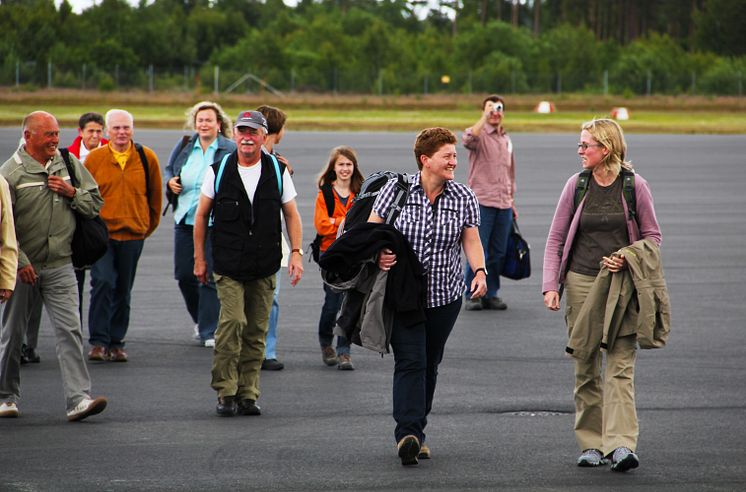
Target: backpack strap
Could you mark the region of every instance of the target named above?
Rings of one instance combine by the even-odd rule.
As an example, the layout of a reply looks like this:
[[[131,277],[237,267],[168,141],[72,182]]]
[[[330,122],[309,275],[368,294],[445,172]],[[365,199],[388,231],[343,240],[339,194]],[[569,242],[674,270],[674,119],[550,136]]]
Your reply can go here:
[[[637,222],[636,209],[635,180],[635,172],[626,169],[622,169],[621,174],[623,182],[622,194],[627,206],[629,217]],[[577,210],[577,208],[587,192],[591,174],[591,170],[583,170],[579,175],[576,183],[573,206],[573,211]]]
[[[59,150],[62,157],[64,161],[73,187],[77,187],[78,183],[73,171],[72,165],[70,159],[70,153],[68,148],[61,148],[57,150]]]
[[[334,194],[331,184],[326,183],[320,187],[325,203],[327,209],[328,215],[331,218],[333,215],[335,207]]]
[[[217,195],[225,166],[228,158],[232,154],[226,154],[223,158],[219,167],[218,172],[215,179],[215,195]],[[282,184],[283,182],[279,164],[275,156],[271,154],[268,154],[271,158],[273,162],[277,180],[278,184],[278,188],[280,193],[280,197],[282,197],[283,188]]]
[[[135,147],[138,153],[145,172],[146,190],[146,195],[150,197],[150,183],[149,168],[149,164],[142,145],[138,143],[134,143]]]
[[[409,195],[410,183],[408,175],[398,174],[396,178],[396,182],[395,186],[396,192],[393,202],[388,214],[384,219],[384,223],[389,224],[393,224],[401,213]]]
[[[225,166],[228,158],[231,154],[226,154],[223,158],[217,172],[215,179],[214,188],[215,195],[216,197],[219,190],[220,181],[221,181]]]
[[[277,159],[273,153],[267,153],[271,158],[273,162],[277,180],[278,184],[278,188],[281,198],[283,193],[283,182],[282,175],[280,171],[280,167]]]
[[[580,203],[583,199],[587,191],[589,184],[589,180],[591,175],[591,171],[586,169],[581,172],[578,176],[576,183],[573,206],[573,211],[576,211]]]
[[[626,169],[622,169],[623,189],[623,195],[627,205],[629,217],[637,221],[636,210],[635,178],[635,173]]]

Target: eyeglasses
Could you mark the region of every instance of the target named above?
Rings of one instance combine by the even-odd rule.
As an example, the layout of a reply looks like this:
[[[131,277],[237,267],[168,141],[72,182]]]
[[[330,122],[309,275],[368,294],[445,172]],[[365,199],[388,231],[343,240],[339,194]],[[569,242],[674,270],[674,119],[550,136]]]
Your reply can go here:
[[[583,149],[581,150],[585,151],[590,147],[603,147],[603,145],[599,144],[592,144],[582,143],[578,143],[577,146],[578,149]]]

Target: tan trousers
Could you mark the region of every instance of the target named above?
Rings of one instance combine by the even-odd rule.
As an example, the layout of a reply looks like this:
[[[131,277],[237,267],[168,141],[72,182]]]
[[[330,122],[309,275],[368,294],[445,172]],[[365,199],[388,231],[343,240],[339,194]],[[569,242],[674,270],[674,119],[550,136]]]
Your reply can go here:
[[[212,388],[218,392],[218,396],[236,396],[241,399],[250,399],[257,400],[259,396],[259,376],[264,355],[266,337],[269,317],[276,280],[276,275],[242,283],[225,276],[214,274],[220,305],[220,314],[216,331],[212,370]]]
[[[608,455],[619,447],[626,447],[635,452],[639,430],[635,401],[634,382],[634,367],[636,359],[636,335],[617,338],[612,351],[608,352],[599,350],[589,361],[575,359],[575,381],[574,398],[576,411],[575,428],[576,439],[581,450],[592,448],[601,450],[604,455]],[[596,277],[568,272],[565,284],[566,308],[567,331],[571,331],[581,307]],[[605,370],[602,370],[602,353],[606,353]]]

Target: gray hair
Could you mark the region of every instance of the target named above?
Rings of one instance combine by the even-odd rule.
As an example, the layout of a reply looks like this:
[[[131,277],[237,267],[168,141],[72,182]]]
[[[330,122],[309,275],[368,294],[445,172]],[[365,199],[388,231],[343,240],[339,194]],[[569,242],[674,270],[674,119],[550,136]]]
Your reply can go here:
[[[110,128],[110,120],[112,116],[117,115],[125,115],[130,121],[130,125],[134,128],[134,119],[132,114],[125,110],[121,109],[112,109],[107,112],[105,116],[106,126]]]

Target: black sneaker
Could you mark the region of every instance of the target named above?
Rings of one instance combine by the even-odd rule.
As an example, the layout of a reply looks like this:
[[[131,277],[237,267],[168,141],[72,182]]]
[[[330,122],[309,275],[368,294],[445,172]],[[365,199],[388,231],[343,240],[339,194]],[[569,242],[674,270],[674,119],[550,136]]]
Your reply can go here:
[[[29,347],[23,343],[21,351],[21,364],[34,363],[40,363],[40,356],[38,355],[33,347]]]
[[[246,416],[256,416],[261,415],[261,408],[257,405],[255,400],[251,399],[244,399],[238,401],[238,414]]]
[[[224,417],[231,417],[237,415],[237,406],[235,396],[226,396],[218,398],[218,403],[216,407],[216,411],[219,416]]]
[[[485,297],[481,299],[482,307],[488,310],[506,310],[507,306],[500,297],[496,297],[488,298]]]
[[[272,359],[264,359],[261,366],[261,370],[278,371],[284,369],[284,364],[273,357]]]
[[[466,299],[464,303],[465,309],[465,310],[470,311],[481,311],[483,308],[482,304],[481,299]]]
[[[398,455],[400,458],[403,466],[410,466],[418,464],[418,457],[420,450],[420,443],[417,437],[413,435],[407,435],[399,441],[397,445],[398,451]]]

